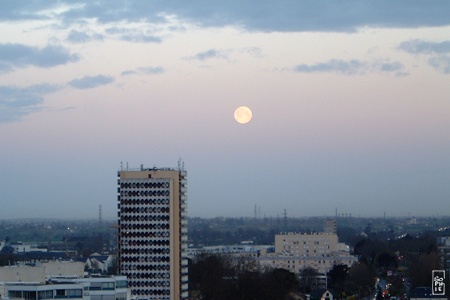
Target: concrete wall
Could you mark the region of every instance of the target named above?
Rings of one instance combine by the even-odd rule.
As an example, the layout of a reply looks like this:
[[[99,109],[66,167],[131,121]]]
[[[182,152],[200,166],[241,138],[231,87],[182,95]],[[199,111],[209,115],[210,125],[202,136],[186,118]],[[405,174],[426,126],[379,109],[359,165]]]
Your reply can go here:
[[[0,267],[0,281],[11,282],[34,282],[45,283],[45,267],[37,267],[14,266],[10,267]]]

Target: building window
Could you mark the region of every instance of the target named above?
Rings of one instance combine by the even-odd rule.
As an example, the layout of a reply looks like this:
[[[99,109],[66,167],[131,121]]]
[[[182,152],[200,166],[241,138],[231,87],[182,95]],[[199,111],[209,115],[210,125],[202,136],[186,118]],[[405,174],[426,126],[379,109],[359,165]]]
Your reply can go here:
[[[128,286],[127,281],[125,280],[120,280],[122,281],[117,281],[116,284],[116,288],[127,288]]]
[[[67,291],[63,290],[57,289],[59,290],[56,290],[55,298],[66,298],[66,294],[65,292]]]
[[[103,283],[102,284],[102,290],[114,290],[114,282],[105,282]]]
[[[82,298],[82,290],[80,289],[69,289],[68,291],[67,289],[67,294],[69,298]]]
[[[39,291],[38,294],[38,299],[53,299],[53,291],[51,290],[47,290],[49,291]]]

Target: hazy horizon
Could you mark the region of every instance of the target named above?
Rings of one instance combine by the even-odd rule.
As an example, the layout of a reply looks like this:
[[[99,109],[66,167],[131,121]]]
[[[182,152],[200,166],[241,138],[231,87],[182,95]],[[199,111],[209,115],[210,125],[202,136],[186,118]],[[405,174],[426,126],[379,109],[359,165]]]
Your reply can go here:
[[[252,216],[255,205],[260,207],[261,215],[281,216],[285,208],[289,216],[334,216],[336,211],[359,216],[436,216],[450,214],[450,23],[448,2],[398,1],[349,1],[342,3],[323,1],[240,1],[191,3],[180,1],[137,1],[124,4],[120,1],[6,1],[0,14],[0,111],[1,219],[27,217],[96,218],[101,203],[104,217],[115,216],[117,211],[117,173],[121,165],[176,168],[179,158],[183,159],[188,175],[188,213],[190,217]],[[238,124],[232,115],[238,106],[249,106],[254,118],[247,124]]]

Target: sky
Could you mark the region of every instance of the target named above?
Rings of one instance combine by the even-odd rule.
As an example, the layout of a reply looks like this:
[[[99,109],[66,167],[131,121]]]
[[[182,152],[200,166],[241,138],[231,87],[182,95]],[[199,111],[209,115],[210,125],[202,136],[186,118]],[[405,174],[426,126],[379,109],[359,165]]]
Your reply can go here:
[[[225,1],[3,0],[0,15],[0,219],[23,218],[98,218],[101,204],[103,220],[117,217],[117,171],[122,168],[157,167],[177,167],[181,158],[188,173],[188,212],[190,217],[253,217],[256,206],[259,217],[280,217],[286,209],[287,217],[350,215],[357,217],[389,216],[448,216],[450,212],[450,10],[449,1],[344,1]],[[238,106],[249,106],[254,117],[247,125],[236,122],[232,115]]]

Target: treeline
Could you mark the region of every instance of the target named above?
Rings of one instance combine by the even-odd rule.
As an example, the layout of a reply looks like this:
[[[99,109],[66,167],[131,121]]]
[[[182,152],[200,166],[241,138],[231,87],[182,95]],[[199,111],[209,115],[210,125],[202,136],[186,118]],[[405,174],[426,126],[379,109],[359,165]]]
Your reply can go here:
[[[189,270],[189,279],[190,299],[194,300],[201,299],[206,300],[211,299],[218,300],[241,299],[297,299],[299,282],[295,274],[283,269],[275,269],[264,272],[260,271],[255,260],[248,257],[234,258],[230,256],[222,255],[202,254],[190,261]]]
[[[256,260],[250,257],[234,257],[229,255],[207,254],[202,254],[190,261],[189,272],[189,279],[190,299],[214,299],[218,300],[239,299],[265,299],[269,300],[288,299],[303,299],[306,294],[310,294],[313,290],[321,287],[321,276],[312,268],[303,269],[299,276],[286,270],[277,268],[261,270],[258,266]],[[344,265],[337,265],[327,274],[328,287],[332,289],[338,298],[354,295],[367,296],[375,291],[375,276],[370,267],[363,263],[359,263],[349,268]]]
[[[327,275],[327,285],[335,294],[336,298],[361,297],[377,294],[380,299],[383,295],[391,297],[402,297],[416,287],[431,286],[431,278],[432,270],[440,269],[436,240],[437,233],[430,233],[414,237],[407,235],[400,239],[384,241],[373,238],[360,238],[355,244],[353,254],[359,257],[359,262],[349,268],[345,265],[335,265]],[[300,295],[309,293],[320,285],[321,276],[314,269],[308,268],[300,271],[297,275],[281,269],[274,269],[260,270],[256,259],[246,256],[242,257],[227,255],[214,255],[204,253],[190,261],[189,272],[189,286],[192,299],[295,299]],[[376,287],[377,280],[381,283]]]

